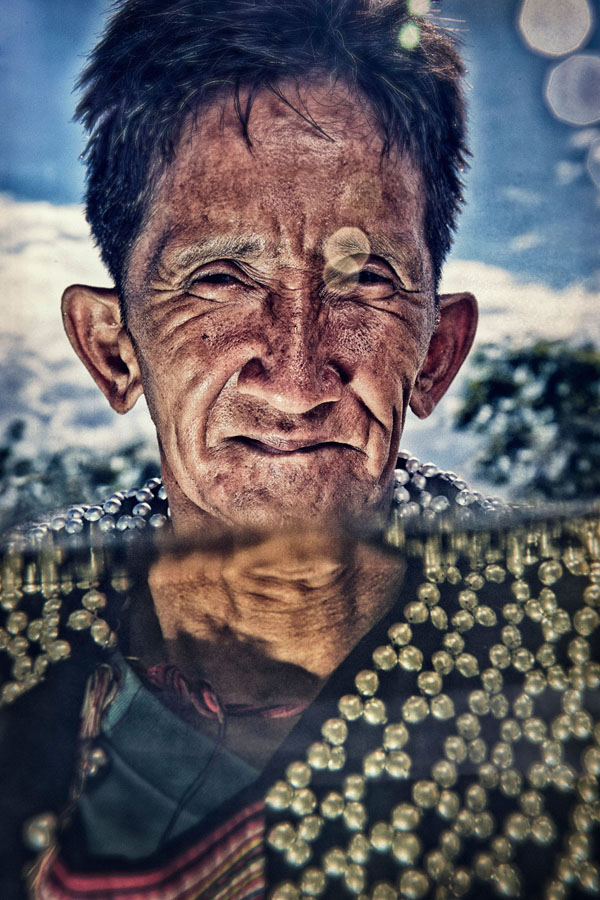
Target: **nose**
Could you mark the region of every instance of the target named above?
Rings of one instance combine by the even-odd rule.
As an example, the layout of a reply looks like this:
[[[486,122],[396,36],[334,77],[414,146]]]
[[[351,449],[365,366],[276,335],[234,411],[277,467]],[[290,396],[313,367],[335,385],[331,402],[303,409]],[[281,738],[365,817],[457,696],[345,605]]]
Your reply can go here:
[[[309,412],[322,404],[336,402],[341,399],[344,384],[341,370],[334,362],[327,348],[331,346],[326,334],[327,326],[320,322],[308,304],[304,304],[298,299],[289,303],[277,303],[261,336],[260,349],[242,368],[238,377],[237,388],[240,393],[254,397],[268,404],[279,411],[298,415]]]

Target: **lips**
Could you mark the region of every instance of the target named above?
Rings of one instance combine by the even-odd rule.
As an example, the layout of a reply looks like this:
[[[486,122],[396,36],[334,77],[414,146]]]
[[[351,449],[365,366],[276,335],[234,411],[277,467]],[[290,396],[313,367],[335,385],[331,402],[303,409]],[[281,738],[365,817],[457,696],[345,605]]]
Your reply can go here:
[[[251,437],[242,435],[238,435],[227,440],[244,445],[259,452],[271,455],[283,456],[314,451],[329,448],[358,450],[359,449],[343,442],[318,439],[293,440],[270,436]]]

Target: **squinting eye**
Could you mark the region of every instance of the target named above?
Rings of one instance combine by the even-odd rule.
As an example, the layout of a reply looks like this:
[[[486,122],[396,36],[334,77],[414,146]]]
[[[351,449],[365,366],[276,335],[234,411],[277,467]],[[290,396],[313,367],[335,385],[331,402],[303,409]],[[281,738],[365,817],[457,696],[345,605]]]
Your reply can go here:
[[[358,283],[365,285],[373,285],[386,283],[387,284],[392,284],[392,280],[372,271],[362,269],[358,275]]]
[[[194,277],[193,283],[200,283],[218,286],[228,286],[240,283],[236,277],[227,273],[215,272],[217,273],[211,273],[201,274],[195,278]]]

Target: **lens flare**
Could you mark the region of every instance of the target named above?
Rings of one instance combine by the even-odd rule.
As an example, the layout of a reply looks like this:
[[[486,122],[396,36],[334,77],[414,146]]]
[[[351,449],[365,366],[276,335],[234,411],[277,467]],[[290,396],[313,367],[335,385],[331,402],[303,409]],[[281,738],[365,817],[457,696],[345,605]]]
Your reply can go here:
[[[524,0],[518,19],[518,27],[525,42],[535,51],[543,55],[558,56],[573,52],[580,48],[589,36],[593,26],[593,19],[588,0]]]
[[[580,126],[589,125],[600,120],[600,56],[589,54],[577,54],[556,65],[550,72],[545,88],[545,95],[549,108],[556,117],[570,124]]]
[[[431,4],[429,0],[409,0],[408,5],[408,11],[410,15],[417,16],[424,16],[429,13]]]
[[[596,186],[600,189],[600,139],[597,139],[590,147],[587,155],[586,166],[590,177]]]
[[[399,43],[403,49],[412,50],[416,48],[420,41],[421,34],[419,26],[414,23],[406,23],[400,30],[398,37]]]

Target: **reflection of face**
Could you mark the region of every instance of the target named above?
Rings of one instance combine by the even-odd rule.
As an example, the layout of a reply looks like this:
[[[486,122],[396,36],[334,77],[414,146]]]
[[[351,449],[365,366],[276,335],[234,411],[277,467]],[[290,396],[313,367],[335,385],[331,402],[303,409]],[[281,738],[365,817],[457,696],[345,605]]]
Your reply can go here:
[[[316,522],[382,510],[389,501],[394,464],[409,398],[435,326],[431,262],[424,240],[424,193],[419,171],[407,157],[381,158],[381,140],[342,84],[332,87],[316,83],[300,93],[296,104],[326,131],[326,138],[275,97],[265,92],[257,97],[250,120],[252,149],[244,142],[232,103],[210,106],[182,140],[175,159],[159,185],[146,226],[132,252],[127,283],[129,326],[140,362],[145,393],[158,433],[167,488],[223,522],[249,526],[304,520]]]

